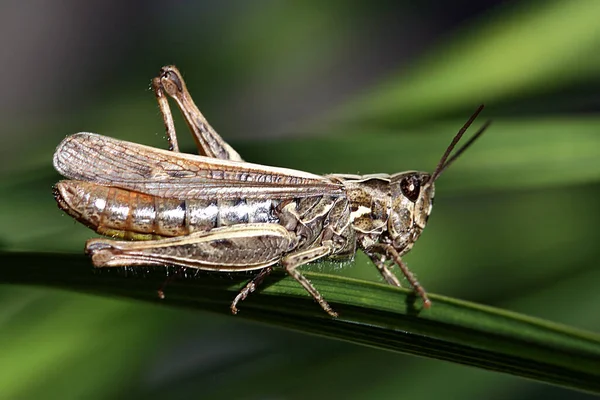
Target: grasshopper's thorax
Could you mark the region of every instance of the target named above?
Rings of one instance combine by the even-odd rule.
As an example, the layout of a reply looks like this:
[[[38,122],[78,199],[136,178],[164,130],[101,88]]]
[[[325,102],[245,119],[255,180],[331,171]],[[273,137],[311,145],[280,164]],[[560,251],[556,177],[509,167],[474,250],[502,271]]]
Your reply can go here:
[[[397,251],[401,254],[408,252],[425,227],[432,208],[434,193],[434,184],[430,180],[431,174],[424,172],[408,171],[391,175],[380,174],[360,176],[340,175],[336,176],[345,186],[351,209],[351,222],[357,235],[359,246],[366,250],[378,243],[392,244]]]

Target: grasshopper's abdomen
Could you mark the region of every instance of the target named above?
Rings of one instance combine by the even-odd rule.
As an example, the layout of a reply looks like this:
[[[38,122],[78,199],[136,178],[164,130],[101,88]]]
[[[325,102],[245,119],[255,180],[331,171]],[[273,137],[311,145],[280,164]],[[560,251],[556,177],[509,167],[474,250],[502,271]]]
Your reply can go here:
[[[184,200],[163,198],[123,189],[99,185],[84,181],[66,180],[58,183],[54,189],[55,197],[60,208],[79,221],[102,235],[133,240],[146,240],[185,235],[197,231],[207,231],[216,227],[248,223],[278,223],[273,211],[278,202],[271,200],[261,200],[239,199],[232,200],[210,199],[200,199]]]

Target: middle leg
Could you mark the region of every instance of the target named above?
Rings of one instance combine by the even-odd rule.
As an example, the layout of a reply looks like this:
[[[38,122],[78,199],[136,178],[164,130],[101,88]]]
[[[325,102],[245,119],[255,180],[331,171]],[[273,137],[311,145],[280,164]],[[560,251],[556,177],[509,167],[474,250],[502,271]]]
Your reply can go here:
[[[333,248],[329,246],[319,246],[321,247],[310,248],[294,253],[289,254],[282,258],[282,262],[283,266],[290,276],[291,276],[310,293],[313,298],[317,301],[324,311],[333,317],[337,317],[338,315],[318,291],[311,283],[311,282],[298,271],[298,267],[325,257],[331,254]]]
[[[234,315],[238,313],[237,304],[241,301],[245,300],[249,294],[254,292],[257,288],[272,271],[272,267],[268,266],[260,271],[259,274],[254,277],[238,294],[234,299],[230,307],[232,312]]]

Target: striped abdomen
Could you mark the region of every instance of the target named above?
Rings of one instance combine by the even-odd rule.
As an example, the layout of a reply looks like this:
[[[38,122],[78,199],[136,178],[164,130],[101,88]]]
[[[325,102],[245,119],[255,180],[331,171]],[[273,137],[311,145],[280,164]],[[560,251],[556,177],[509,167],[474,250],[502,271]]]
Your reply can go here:
[[[60,208],[82,223],[103,235],[134,240],[144,240],[185,235],[195,231],[206,231],[216,227],[247,223],[275,223],[279,220],[274,216],[273,209],[279,202],[271,200],[253,200],[249,199],[223,200],[212,199],[206,200],[197,199],[187,200],[167,199],[118,188],[104,186],[82,181],[67,180],[58,182],[54,189],[54,194]]]

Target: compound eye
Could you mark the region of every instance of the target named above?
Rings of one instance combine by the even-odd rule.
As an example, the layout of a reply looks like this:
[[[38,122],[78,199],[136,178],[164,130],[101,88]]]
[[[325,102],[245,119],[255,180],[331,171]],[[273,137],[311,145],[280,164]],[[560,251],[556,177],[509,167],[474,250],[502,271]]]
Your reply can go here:
[[[400,188],[404,196],[413,202],[416,202],[419,196],[420,192],[421,184],[419,179],[414,176],[410,176],[412,177],[407,177],[403,179],[400,183]]]

